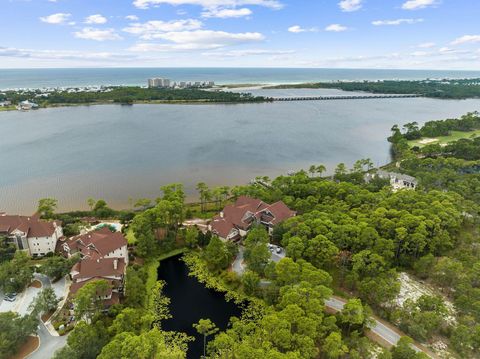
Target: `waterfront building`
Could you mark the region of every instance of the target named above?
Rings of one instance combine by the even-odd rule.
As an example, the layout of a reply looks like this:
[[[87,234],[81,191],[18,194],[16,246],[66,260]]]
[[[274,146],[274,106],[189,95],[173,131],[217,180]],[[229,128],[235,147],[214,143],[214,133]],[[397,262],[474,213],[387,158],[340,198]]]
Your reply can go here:
[[[40,215],[36,214],[32,216],[8,215],[4,213],[0,213],[0,236],[4,236],[20,250],[27,252],[32,257],[41,257],[54,252],[59,239],[63,237],[63,231],[60,221],[44,221],[40,219]]]
[[[272,235],[274,226],[296,215],[296,212],[289,209],[282,200],[270,205],[258,199],[251,198],[246,196],[240,196],[233,205],[228,205],[216,216],[212,220],[209,226],[209,230],[214,234],[220,237],[222,240],[237,241],[245,237],[250,229],[255,225],[262,225],[266,227],[270,235]]]
[[[112,232],[107,226],[106,227],[59,242],[57,249],[59,253],[67,257],[80,254],[81,260],[72,267],[70,274],[72,281],[70,292],[73,295],[87,283],[97,280],[106,280],[110,287],[106,293],[102,293],[101,296],[106,307],[119,303],[120,296],[123,292],[126,272],[129,260],[128,256],[127,241],[121,232]]]

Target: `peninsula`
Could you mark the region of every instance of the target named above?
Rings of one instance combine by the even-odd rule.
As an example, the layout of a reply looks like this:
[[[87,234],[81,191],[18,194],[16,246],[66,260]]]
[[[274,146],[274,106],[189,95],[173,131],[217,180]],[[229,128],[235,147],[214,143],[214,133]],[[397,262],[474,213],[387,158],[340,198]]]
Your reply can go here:
[[[437,80],[427,79],[418,81],[398,80],[366,81],[346,81],[324,82],[318,82],[295,84],[287,84],[264,87],[266,89],[337,89],[345,91],[362,91],[377,94],[403,94],[416,95],[426,97],[444,99],[455,99],[480,98],[480,78],[474,79],[445,79]]]

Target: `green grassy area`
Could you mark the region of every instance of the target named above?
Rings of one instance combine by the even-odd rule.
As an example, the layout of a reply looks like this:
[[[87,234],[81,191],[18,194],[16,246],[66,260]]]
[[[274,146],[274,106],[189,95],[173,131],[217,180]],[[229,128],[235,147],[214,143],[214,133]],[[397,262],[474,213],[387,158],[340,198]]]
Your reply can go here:
[[[159,261],[161,261],[178,255],[183,253],[188,249],[185,247],[181,247],[183,248],[178,248],[168,252],[160,255],[158,258]]]
[[[473,131],[464,132],[462,131],[451,131],[451,134],[448,136],[441,136],[433,138],[422,138],[417,140],[407,141],[411,147],[419,146],[417,147],[423,147],[428,144],[446,144],[462,139],[467,138],[471,138],[480,136],[480,130],[475,130]],[[426,140],[433,140],[430,142],[426,143],[425,139]]]
[[[132,229],[133,228],[129,228],[125,236],[129,245],[133,245],[136,244],[137,241]]]
[[[0,107],[0,112],[5,111],[9,111],[16,110],[16,107],[14,106],[5,106]]]
[[[154,290],[157,280],[157,270],[160,264],[160,261],[156,259],[152,259],[151,261],[144,263],[144,267],[147,274],[147,279],[145,285],[147,294],[145,298],[145,308],[153,308],[154,302],[153,304],[154,296]]]

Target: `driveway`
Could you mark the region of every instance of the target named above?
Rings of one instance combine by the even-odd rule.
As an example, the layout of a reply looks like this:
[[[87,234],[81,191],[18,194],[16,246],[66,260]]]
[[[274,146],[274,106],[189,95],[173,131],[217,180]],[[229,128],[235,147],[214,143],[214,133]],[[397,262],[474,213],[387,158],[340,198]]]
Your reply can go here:
[[[52,358],[55,352],[56,351],[66,345],[67,336],[52,336],[46,328],[42,321],[40,321],[39,328],[37,334],[40,340],[40,345],[38,349],[34,352],[25,358],[32,359],[45,359]]]
[[[1,295],[0,302],[0,312],[12,311],[17,313],[22,316],[31,312],[30,305],[38,294],[44,288],[52,287],[57,297],[61,299],[65,297],[68,291],[68,287],[65,278],[63,278],[52,284],[48,277],[42,274],[34,273],[34,279],[39,280],[42,284],[41,288],[28,287],[26,290],[19,294],[14,302],[10,302],[3,300],[3,294]],[[45,359],[53,357],[54,352],[62,347],[66,344],[67,336],[56,336],[51,334],[46,327],[44,323],[40,319],[37,334],[40,340],[40,347],[33,353],[26,357],[28,358],[39,359]]]
[[[241,276],[245,272],[246,268],[244,261],[244,255],[245,247],[239,244],[239,250],[237,256],[232,264],[232,270],[236,273]],[[286,254],[284,249],[278,246],[270,245],[271,247],[269,249],[271,253],[271,261],[278,262],[282,259],[285,258]],[[280,252],[277,252],[277,248],[280,248]]]

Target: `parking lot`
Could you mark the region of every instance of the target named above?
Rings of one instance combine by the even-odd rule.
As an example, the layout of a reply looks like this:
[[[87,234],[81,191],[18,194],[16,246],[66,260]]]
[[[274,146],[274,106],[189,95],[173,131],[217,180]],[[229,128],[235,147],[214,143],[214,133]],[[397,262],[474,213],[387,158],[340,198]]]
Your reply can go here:
[[[12,301],[8,301],[4,299],[5,294],[0,292],[0,312],[6,312],[11,311],[23,315],[30,313],[31,309],[29,308],[31,304],[40,291],[45,287],[51,286],[54,290],[57,297],[61,298],[66,295],[65,290],[65,279],[63,278],[58,281],[54,283],[50,283],[50,280],[46,276],[36,273],[35,272],[34,278],[42,283],[42,288],[37,288],[30,286],[26,288],[23,292],[17,294],[16,298]]]
[[[275,262],[279,262],[281,259],[285,258],[286,254],[285,250],[281,247],[273,244],[269,244],[268,246],[271,253],[271,260]]]

